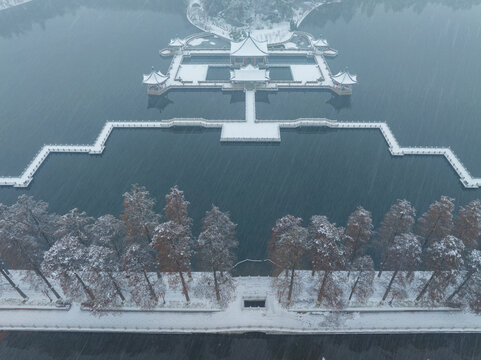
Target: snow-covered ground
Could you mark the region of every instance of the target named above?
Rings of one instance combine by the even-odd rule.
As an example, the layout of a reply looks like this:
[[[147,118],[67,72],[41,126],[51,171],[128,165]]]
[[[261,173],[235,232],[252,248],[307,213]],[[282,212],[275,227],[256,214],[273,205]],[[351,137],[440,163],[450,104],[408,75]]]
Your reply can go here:
[[[16,6],[30,2],[31,0],[0,0],[0,11],[3,10]]]
[[[233,32],[241,32],[250,33],[256,39],[260,41],[266,41],[270,44],[279,43],[289,40],[292,36],[290,20],[282,21],[277,23],[267,22],[263,20],[254,12],[249,17],[254,20],[249,26],[239,27],[234,26],[228,23],[223,18],[213,18],[206,15],[202,8],[202,3],[198,0],[190,0],[187,11],[187,18],[193,25],[204,31],[213,33],[225,38],[230,39]],[[313,10],[322,5],[328,3],[328,1],[318,0],[301,2],[300,7],[294,10],[292,21],[299,27],[302,22]]]
[[[420,284],[430,274],[416,273],[416,277],[406,292],[407,298],[401,301],[394,300],[391,306],[387,303],[380,305],[380,299],[391,274],[386,271],[382,277],[375,279],[375,291],[364,304],[354,301],[342,310],[333,310],[316,306],[316,288],[319,278],[308,271],[298,272],[298,279],[303,284],[295,289],[293,303],[287,308],[278,301],[278,292],[273,286],[273,277],[244,277],[234,278],[235,291],[226,307],[222,308],[204,296],[202,291],[192,290],[204,283],[202,273],[193,273],[193,279],[190,283],[192,294],[191,305],[186,305],[179,288],[167,289],[165,295],[166,304],[158,306],[150,310],[142,310],[130,304],[126,304],[100,316],[93,314],[76,303],[66,308],[56,308],[45,295],[35,290],[21,281],[21,272],[12,271],[12,276],[30,298],[26,303],[22,303],[21,299],[3,279],[0,283],[0,330],[100,331],[160,333],[228,333],[258,331],[269,333],[311,334],[320,333],[401,333],[424,332],[481,332],[481,316],[451,308],[439,307],[428,307],[424,304],[414,304],[412,298]],[[336,274],[347,290],[356,277],[356,273],[351,273],[349,279],[346,272]],[[244,308],[244,300],[265,300],[265,308]]]

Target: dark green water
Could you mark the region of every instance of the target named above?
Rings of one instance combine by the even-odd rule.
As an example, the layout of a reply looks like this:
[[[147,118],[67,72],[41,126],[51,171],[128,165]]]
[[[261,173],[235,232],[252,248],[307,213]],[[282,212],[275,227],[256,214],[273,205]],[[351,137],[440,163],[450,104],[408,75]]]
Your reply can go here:
[[[444,158],[421,157],[391,158],[380,132],[351,130],[283,131],[281,144],[220,144],[220,130],[114,130],[103,156],[51,155],[27,190],[0,187],[0,202],[9,203],[24,192],[50,202],[52,210],[61,213],[77,206],[93,215],[121,212],[121,195],[133,182],[147,186],[159,201],[173,184],[179,184],[192,204],[191,213],[197,224],[212,202],[231,213],[238,225],[239,257],[262,258],[275,219],[289,212],[306,219],[314,214],[325,214],[341,225],[359,203],[372,211],[376,223],[396,198],[408,198],[421,213],[442,194],[455,197],[459,205],[481,196],[481,190],[465,190]],[[18,175],[44,143],[92,143],[107,120],[166,119],[174,117],[204,117],[208,119],[239,119],[244,117],[243,93],[223,94],[219,91],[173,91],[161,99],[148,98],[140,77],[153,65],[166,72],[170,60],[158,57],[158,50],[166,46],[171,38],[198,32],[186,21],[182,1],[34,0],[31,4],[0,12],[0,175]],[[361,80],[350,99],[333,97],[327,92],[283,92],[257,95],[257,114],[260,119],[289,119],[314,116],[349,121],[387,121],[402,145],[450,145],[475,177],[481,175],[481,61],[481,7],[478,1],[448,2],[434,1],[399,2],[395,1],[347,1],[319,9],[307,18],[301,28],[318,36],[321,32],[340,53],[337,59],[328,60],[333,73],[348,66]],[[374,345],[357,358],[390,358],[390,351],[423,359],[431,351],[446,351],[434,358],[457,358],[451,354],[465,354],[467,359],[479,358],[478,337],[446,336],[434,337],[321,337],[278,341],[271,338],[147,337],[80,335],[56,335],[72,347],[60,351],[47,335],[16,334],[0,343],[0,359],[27,358],[29,340],[47,358],[75,357],[87,348],[80,359],[97,352],[97,346],[107,349],[99,358],[149,358],[173,348],[180,358],[194,358],[197,353],[213,359],[216,350],[234,358],[319,358],[319,349],[328,348],[333,359],[337,354],[361,353],[356,346]],[[240,351],[258,351],[259,357],[239,356]],[[146,344],[144,349],[134,348],[137,343]]]

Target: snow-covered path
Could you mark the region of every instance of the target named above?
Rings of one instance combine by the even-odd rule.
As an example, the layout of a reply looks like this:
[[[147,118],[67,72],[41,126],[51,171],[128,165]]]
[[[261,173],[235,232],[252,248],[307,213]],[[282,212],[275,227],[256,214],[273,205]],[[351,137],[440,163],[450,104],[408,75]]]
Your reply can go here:
[[[47,331],[63,331],[165,333],[242,333],[255,331],[269,333],[300,334],[345,333],[409,333],[450,332],[481,332],[481,316],[463,312],[455,309],[439,308],[347,308],[340,311],[334,311],[313,307],[309,310],[288,309],[280,305],[271,284],[271,277],[241,277],[236,279],[236,289],[233,301],[223,310],[209,307],[207,302],[204,309],[189,309],[187,305],[173,309],[165,309],[159,308],[151,311],[129,308],[99,317],[81,308],[79,304],[74,303],[70,309],[57,309],[53,306],[0,306],[0,330]],[[265,300],[265,308],[244,308],[244,300]]]

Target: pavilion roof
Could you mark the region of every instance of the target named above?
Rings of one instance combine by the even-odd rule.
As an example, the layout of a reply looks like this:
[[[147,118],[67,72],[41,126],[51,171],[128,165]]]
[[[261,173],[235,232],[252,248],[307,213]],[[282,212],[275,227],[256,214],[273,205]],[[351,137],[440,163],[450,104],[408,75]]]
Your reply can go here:
[[[312,44],[317,47],[327,47],[329,46],[327,40],[325,39],[320,38],[312,41]]]
[[[144,74],[143,77],[143,83],[149,85],[159,85],[165,82],[168,78],[168,76],[164,75],[159,71],[155,72],[153,68],[151,74]]]
[[[231,73],[231,81],[250,82],[264,82],[269,80],[269,72],[265,69],[260,69],[251,65],[246,65],[248,66],[238,69],[234,69]]]
[[[352,85],[357,84],[357,76],[353,75],[346,71],[344,71],[336,74],[337,75],[332,76],[333,81],[339,84],[344,85]]]
[[[184,41],[178,38],[177,38],[170,40],[169,46],[174,47],[181,47],[185,45]]]
[[[248,57],[262,57],[268,55],[267,41],[258,41],[252,38],[250,34],[245,39],[239,42],[231,42],[231,48],[230,52],[231,56]]]

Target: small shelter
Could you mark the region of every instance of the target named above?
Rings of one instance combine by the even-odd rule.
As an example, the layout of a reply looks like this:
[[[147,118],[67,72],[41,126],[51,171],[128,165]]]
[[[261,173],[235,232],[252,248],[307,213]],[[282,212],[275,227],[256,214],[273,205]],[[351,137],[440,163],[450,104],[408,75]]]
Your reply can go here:
[[[267,41],[258,41],[252,38],[250,34],[245,39],[239,42],[231,42],[231,47],[230,51],[231,63],[234,66],[245,66],[249,64],[254,65],[266,65],[268,57],[268,50]]]
[[[178,38],[174,38],[176,39],[172,39],[169,44],[169,47],[174,48],[182,48],[185,44],[186,43],[182,40]]]
[[[246,66],[232,71],[231,72],[231,83],[265,83],[270,80],[269,73],[268,69],[261,69],[250,64]]]
[[[347,89],[351,89],[351,86],[357,84],[357,77],[358,76],[350,74],[346,69],[346,71],[340,72],[333,76],[332,75],[332,80],[333,80],[336,86]]]
[[[155,71],[153,67],[152,68],[152,72],[149,74],[144,74],[143,77],[143,83],[147,85],[148,85],[150,90],[159,90],[160,87],[166,82],[169,77],[163,74],[159,71]]]
[[[324,49],[329,47],[329,45],[326,39],[324,39],[320,38],[322,39],[313,40],[312,43],[315,47],[319,48]]]

